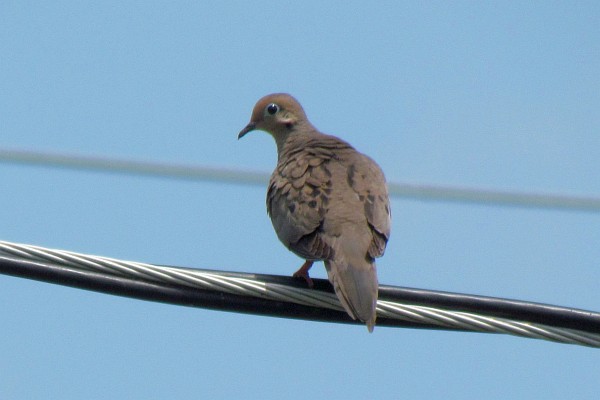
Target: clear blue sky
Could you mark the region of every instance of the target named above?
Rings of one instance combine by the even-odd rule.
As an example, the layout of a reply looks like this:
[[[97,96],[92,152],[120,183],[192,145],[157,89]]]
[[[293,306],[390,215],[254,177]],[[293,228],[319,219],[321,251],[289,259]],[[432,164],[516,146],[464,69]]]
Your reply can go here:
[[[276,162],[276,147],[268,135],[256,131],[238,142],[235,135],[247,122],[256,99],[273,91],[289,91],[301,101],[313,123],[324,132],[339,135],[378,161],[391,181],[600,196],[600,7],[598,2],[382,2],[363,4],[307,1],[291,6],[281,2],[0,2],[0,147],[17,148],[270,171]],[[370,335],[364,327],[280,319],[171,306],[111,296],[0,275],[0,397],[8,399],[191,398],[379,398],[596,399],[600,390],[600,353],[594,349],[498,335],[378,328]],[[0,239],[159,264],[290,275],[302,262],[279,243],[264,209],[265,188],[179,181],[0,164]],[[529,300],[600,311],[600,214],[475,206],[393,199],[393,232],[386,256],[378,262],[380,283]],[[314,276],[326,276],[319,264]]]

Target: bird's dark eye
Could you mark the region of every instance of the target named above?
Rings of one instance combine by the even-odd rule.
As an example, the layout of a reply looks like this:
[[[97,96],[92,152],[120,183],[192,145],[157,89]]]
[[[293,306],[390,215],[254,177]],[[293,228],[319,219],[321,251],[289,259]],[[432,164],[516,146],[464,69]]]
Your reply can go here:
[[[266,111],[269,113],[267,114],[273,115],[277,113],[280,109],[280,107],[276,104],[272,103],[267,106]]]

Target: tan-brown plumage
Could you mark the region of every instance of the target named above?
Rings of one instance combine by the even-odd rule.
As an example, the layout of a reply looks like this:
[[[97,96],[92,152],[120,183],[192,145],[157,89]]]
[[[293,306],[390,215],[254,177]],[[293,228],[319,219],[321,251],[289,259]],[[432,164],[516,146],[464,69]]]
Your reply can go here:
[[[296,99],[287,94],[271,94],[260,99],[255,105],[250,122],[239,134],[239,139],[252,130],[263,130],[274,136],[278,152],[278,163],[271,177],[267,194],[267,210],[279,239],[288,249],[308,261],[294,276],[304,276],[310,284],[308,270],[314,261],[324,261],[328,276],[343,307],[351,317],[365,322],[371,332],[375,324],[378,283],[374,259],[383,255],[390,233],[390,221],[391,215],[387,187],[383,173],[376,163],[339,138],[321,133],[309,122],[304,111]]]

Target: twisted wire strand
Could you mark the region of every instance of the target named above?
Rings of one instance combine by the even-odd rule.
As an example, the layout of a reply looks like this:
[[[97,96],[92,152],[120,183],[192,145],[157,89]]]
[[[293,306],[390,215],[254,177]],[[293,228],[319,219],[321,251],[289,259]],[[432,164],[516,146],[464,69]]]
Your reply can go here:
[[[341,305],[334,294],[330,292],[293,286],[254,278],[235,276],[235,273],[169,267],[115,259],[4,241],[0,241],[0,255],[31,261],[38,261],[71,268],[80,271],[97,273],[105,276],[122,277],[137,281],[149,282],[161,285],[183,287],[282,302],[343,312]],[[497,333],[600,348],[600,331],[590,331],[561,327],[482,314],[406,303],[387,299],[379,299],[377,306],[378,317],[408,322],[425,327],[435,327],[443,329],[490,333]],[[600,314],[589,312],[597,318]]]

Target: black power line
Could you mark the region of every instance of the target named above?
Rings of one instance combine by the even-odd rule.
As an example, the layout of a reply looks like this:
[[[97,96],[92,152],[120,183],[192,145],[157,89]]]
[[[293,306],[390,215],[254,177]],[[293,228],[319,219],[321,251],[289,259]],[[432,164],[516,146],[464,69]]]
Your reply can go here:
[[[328,281],[314,278],[315,288],[307,289],[304,281],[291,277],[170,267],[137,263],[0,241],[0,273],[8,275],[139,299],[187,306],[288,318],[343,323],[355,323],[341,308]],[[379,294],[377,326],[399,327],[504,333],[596,347],[600,347],[600,313],[577,309],[508,299],[381,285]]]

